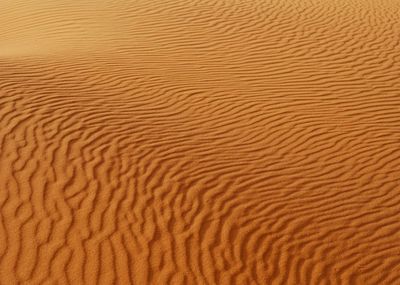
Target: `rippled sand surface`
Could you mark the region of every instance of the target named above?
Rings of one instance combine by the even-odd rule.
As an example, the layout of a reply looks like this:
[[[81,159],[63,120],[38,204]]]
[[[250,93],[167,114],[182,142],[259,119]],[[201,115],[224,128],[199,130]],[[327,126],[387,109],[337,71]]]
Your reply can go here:
[[[120,284],[124,285],[163,284],[316,284],[400,284],[400,2],[393,0],[151,0],[71,1],[1,0],[0,5],[0,284]]]

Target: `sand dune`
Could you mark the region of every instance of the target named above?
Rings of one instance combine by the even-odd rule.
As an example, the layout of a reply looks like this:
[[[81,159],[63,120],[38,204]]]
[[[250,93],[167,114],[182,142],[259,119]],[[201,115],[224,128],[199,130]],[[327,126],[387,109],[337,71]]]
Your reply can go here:
[[[0,1],[0,284],[366,284],[400,284],[400,2],[363,0],[230,0],[212,1],[208,0],[18,1]]]

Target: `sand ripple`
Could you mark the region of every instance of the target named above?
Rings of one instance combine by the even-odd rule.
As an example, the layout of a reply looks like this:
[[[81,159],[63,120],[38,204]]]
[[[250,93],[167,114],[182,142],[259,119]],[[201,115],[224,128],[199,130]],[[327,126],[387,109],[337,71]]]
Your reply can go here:
[[[179,1],[175,0],[51,1],[2,1],[0,12],[0,284],[386,284],[400,284],[400,2],[363,0],[265,0]]]

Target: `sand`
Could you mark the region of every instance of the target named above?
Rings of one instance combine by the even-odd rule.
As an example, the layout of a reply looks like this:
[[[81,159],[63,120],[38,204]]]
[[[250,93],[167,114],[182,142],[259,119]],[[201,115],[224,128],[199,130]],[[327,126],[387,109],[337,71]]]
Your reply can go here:
[[[128,0],[96,1],[4,0],[0,6],[0,284],[140,284],[400,284],[400,2],[392,0],[213,0]]]

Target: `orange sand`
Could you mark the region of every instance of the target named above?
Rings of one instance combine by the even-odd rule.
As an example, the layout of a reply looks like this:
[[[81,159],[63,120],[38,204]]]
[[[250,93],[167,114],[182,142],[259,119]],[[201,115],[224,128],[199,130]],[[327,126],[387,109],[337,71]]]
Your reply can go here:
[[[96,1],[4,0],[0,9],[0,284],[139,284],[306,284],[400,284],[400,2],[393,0],[192,0],[126,0]]]

